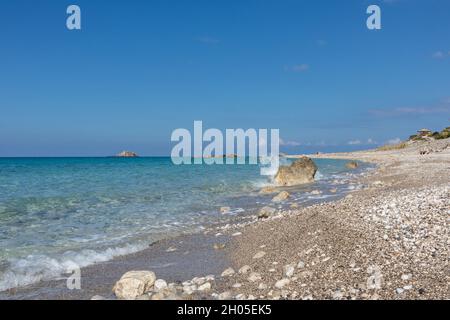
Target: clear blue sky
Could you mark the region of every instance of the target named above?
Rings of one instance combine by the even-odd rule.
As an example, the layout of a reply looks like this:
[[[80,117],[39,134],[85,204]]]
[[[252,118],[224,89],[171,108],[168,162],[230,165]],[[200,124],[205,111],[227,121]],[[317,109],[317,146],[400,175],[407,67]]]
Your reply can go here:
[[[362,148],[397,138],[404,139],[422,126],[435,130],[450,125],[450,0],[390,0],[380,1],[352,0],[218,0],[84,1],[42,0],[38,1],[6,0],[0,2],[0,156],[103,156],[129,149],[144,155],[167,155],[171,150],[170,133],[177,128],[192,128],[193,120],[203,120],[204,126],[220,128],[279,128],[284,143],[283,150],[293,152]],[[382,9],[382,31],[369,31],[366,27],[366,7],[377,3]],[[66,7],[71,4],[80,5],[82,12],[82,31],[66,30]]]

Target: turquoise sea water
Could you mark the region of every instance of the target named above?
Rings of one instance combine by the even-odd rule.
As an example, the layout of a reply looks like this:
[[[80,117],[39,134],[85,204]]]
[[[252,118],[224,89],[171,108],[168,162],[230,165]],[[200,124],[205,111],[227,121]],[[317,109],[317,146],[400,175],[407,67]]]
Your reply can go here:
[[[116,256],[142,250],[154,241],[186,232],[195,232],[211,224],[222,223],[250,214],[270,202],[272,195],[258,195],[258,189],[271,183],[269,178],[260,175],[259,165],[173,165],[169,158],[0,158],[0,291],[60,276],[75,263],[81,267],[98,262],[109,260]],[[348,183],[354,175],[368,168],[364,164],[356,171],[350,171],[345,168],[346,161],[334,160],[316,160],[319,170],[317,175],[318,181],[312,184],[288,190],[294,195],[289,202],[305,203],[327,198],[333,198],[357,186]],[[231,214],[223,215],[218,211],[222,205],[232,207]],[[318,189],[324,192],[316,196],[310,192]],[[338,193],[330,193],[329,188],[338,188]]]

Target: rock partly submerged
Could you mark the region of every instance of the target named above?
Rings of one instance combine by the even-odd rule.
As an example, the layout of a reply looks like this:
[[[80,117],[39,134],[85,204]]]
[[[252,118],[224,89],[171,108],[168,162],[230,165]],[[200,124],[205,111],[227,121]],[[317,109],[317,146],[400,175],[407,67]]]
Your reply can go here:
[[[281,166],[278,171],[274,179],[275,183],[280,186],[292,186],[314,182],[313,181],[318,168],[310,158],[306,157],[302,157],[302,158],[295,160],[291,165],[287,166]]]
[[[358,163],[355,161],[351,161],[347,163],[346,164],[346,168],[351,169],[356,169],[358,167]]]

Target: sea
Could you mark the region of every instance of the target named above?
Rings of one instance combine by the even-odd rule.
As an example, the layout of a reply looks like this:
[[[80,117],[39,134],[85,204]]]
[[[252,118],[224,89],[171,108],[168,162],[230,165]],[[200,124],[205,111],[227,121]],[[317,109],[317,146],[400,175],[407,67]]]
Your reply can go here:
[[[212,226],[238,221],[255,214],[261,207],[269,205],[283,209],[297,203],[300,207],[319,202],[334,200],[362,187],[356,181],[356,177],[372,169],[371,164],[361,163],[356,170],[346,169],[347,160],[314,159],[318,169],[315,182],[297,187],[283,188],[292,195],[286,202],[274,205],[271,200],[274,195],[260,194],[261,188],[273,185],[272,176],[260,176],[260,165],[251,164],[239,165],[174,165],[169,157],[140,157],[136,158],[0,158],[0,291],[25,286],[42,281],[56,279],[75,266],[84,267],[143,250],[156,241],[185,234],[200,232]],[[221,213],[221,207],[231,207],[225,214]],[[292,161],[282,157],[281,162],[285,165]]]

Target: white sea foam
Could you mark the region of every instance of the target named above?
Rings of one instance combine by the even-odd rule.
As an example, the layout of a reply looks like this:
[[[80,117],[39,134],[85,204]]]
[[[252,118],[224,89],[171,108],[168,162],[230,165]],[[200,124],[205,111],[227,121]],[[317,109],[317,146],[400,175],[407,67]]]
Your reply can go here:
[[[70,275],[73,271],[75,267],[82,268],[96,263],[108,261],[116,257],[140,251],[146,248],[149,245],[142,243],[134,245],[128,245],[121,247],[113,248],[109,248],[103,251],[88,250],[84,250],[80,252],[69,251],[57,258],[55,258],[45,255],[30,255],[21,259],[13,259],[8,261],[9,267],[4,271],[0,273],[0,291],[2,291],[17,287],[24,286],[47,280],[56,279],[60,279]]]

